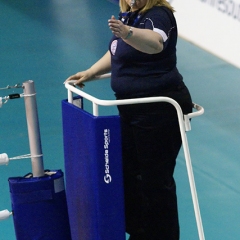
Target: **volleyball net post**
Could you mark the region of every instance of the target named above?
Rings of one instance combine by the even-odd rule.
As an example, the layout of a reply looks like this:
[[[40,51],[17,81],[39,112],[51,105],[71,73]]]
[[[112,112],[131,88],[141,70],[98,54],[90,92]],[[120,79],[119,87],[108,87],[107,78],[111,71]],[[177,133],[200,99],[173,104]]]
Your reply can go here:
[[[19,160],[27,158],[31,159],[32,172],[20,177],[11,177],[8,179],[10,191],[12,210],[11,212],[7,210],[0,211],[0,220],[4,220],[13,215],[13,221],[15,230],[16,240],[35,239],[55,239],[62,240],[71,239],[65,189],[64,175],[61,170],[44,170],[40,131],[36,98],[36,93],[34,85],[34,81],[30,80],[24,82],[22,85],[18,84],[0,89],[1,90],[6,89],[19,88],[23,88],[23,93],[15,93],[4,97],[0,97],[0,107],[11,99],[24,98],[28,133],[30,150],[30,154],[21,155],[16,157],[8,157],[7,153],[0,154],[0,165],[7,165],[10,160]]]

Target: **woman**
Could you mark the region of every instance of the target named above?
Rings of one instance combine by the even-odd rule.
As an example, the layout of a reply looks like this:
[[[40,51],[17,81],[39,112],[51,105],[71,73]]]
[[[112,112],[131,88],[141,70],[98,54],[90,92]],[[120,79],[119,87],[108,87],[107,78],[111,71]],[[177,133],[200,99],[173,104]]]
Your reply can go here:
[[[175,108],[170,103],[152,103],[121,106],[118,107],[122,125],[122,139],[123,161],[125,201],[126,230],[130,235],[130,240],[174,240],[179,239],[179,229],[176,190],[175,182],[173,176],[176,160],[181,144],[181,137]],[[119,21],[113,16],[108,20],[109,27],[113,34],[107,53],[97,62],[93,66],[86,70],[69,77],[67,80],[76,80],[76,85],[83,87],[85,82],[96,76],[112,71],[111,86],[115,93],[117,99],[125,99],[142,97],[165,96],[175,99],[180,105],[185,114],[192,111],[192,103],[190,95],[176,66],[177,25],[173,14],[174,10],[166,0],[120,0],[120,8]]]

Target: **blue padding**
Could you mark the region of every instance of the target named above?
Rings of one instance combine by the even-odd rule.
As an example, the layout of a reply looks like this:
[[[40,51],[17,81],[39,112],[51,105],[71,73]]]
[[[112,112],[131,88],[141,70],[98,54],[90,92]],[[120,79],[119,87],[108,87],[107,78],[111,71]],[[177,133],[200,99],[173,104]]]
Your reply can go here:
[[[120,120],[118,116],[96,117],[73,105],[64,100],[62,104],[64,146],[66,186],[67,197],[72,235],[72,240],[125,240],[124,208],[122,167],[121,156]]]
[[[43,177],[17,177],[9,178],[9,182],[12,205],[13,215],[16,237],[17,240],[51,240],[55,239],[60,240],[71,240],[71,236],[68,216],[66,196],[64,185],[63,172],[60,170],[54,172],[54,174],[47,174]]]

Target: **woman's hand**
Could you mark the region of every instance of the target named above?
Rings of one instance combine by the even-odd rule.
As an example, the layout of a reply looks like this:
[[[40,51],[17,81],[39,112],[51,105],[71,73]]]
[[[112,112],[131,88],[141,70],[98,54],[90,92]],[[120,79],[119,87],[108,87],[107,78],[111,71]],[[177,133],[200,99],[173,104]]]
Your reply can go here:
[[[65,82],[63,83],[67,83],[66,82],[71,80],[75,80],[77,81],[73,84],[78,86],[80,86],[78,87],[83,88],[85,86],[83,82],[85,82],[94,78],[94,73],[93,75],[90,69],[87,70],[83,71],[82,71],[75,74],[67,78]]]
[[[149,54],[155,54],[160,53],[163,49],[163,40],[162,36],[158,33],[152,30],[148,29],[143,29],[132,27],[131,26],[132,30],[131,37],[128,37],[130,31],[129,26],[125,25],[119,20],[115,19],[114,15],[108,21],[109,28],[116,37],[121,38],[128,44],[134,48],[142,52]]]
[[[125,25],[119,20],[118,20],[113,16],[112,15],[111,19],[108,20],[108,24],[110,29],[115,36],[121,38],[126,38],[126,35],[127,37],[129,31],[129,27]]]
[[[95,77],[102,74],[110,72],[111,68],[111,56],[109,51],[107,51],[105,55],[101,58],[94,64],[88,69],[84,71],[79,72],[67,78],[64,83],[71,80],[75,80],[77,81],[73,84],[78,86],[81,88],[85,87],[84,82],[92,80],[95,80]]]

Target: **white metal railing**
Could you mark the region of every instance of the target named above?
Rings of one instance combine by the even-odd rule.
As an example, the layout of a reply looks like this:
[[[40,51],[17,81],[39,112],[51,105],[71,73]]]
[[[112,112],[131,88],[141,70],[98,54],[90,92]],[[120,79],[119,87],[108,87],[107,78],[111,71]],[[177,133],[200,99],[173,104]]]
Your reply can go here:
[[[197,104],[193,103],[194,112],[184,115],[180,106],[176,101],[168,97],[155,97],[141,98],[118,100],[103,100],[96,98],[74,86],[74,81],[65,82],[65,86],[68,90],[68,102],[73,104],[73,93],[74,93],[92,102],[93,108],[93,116],[99,116],[99,111],[98,106],[110,106],[123,105],[144,103],[163,102],[167,102],[173,105],[177,112],[178,119],[182,141],[182,144],[185,158],[189,181],[195,215],[199,238],[201,240],[205,239],[202,222],[198,200],[193,171],[186,133],[186,131],[190,131],[191,129],[190,119],[202,115],[204,112],[204,108]],[[112,74],[108,73],[110,74],[105,74],[97,77],[94,79],[101,79],[110,78]]]

